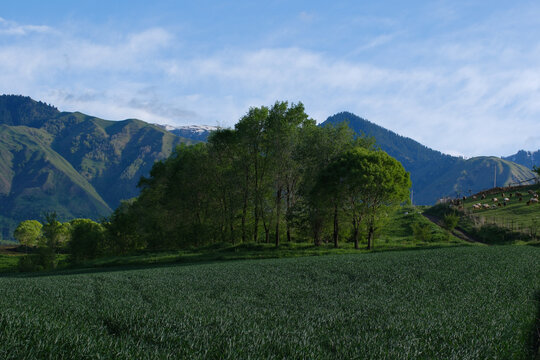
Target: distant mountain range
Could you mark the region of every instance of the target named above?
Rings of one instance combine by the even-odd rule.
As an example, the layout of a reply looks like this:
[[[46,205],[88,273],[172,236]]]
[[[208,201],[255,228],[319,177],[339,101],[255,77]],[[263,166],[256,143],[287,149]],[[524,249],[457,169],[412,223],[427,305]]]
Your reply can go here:
[[[538,150],[533,152],[529,151],[521,150],[516,153],[516,154],[502,158],[506,160],[514,162],[521,165],[525,166],[530,169],[534,167],[540,167],[540,150]]]
[[[116,121],[105,120],[77,112],[61,112],[53,106],[21,96],[3,95],[0,99],[0,237],[9,238],[18,222],[27,219],[41,219],[44,211],[56,211],[61,219],[84,217],[97,219],[110,213],[121,201],[138,195],[137,184],[141,176],[147,176],[154,162],[168,157],[177,144],[204,141],[216,127],[195,125],[178,127],[151,124],[135,119]],[[445,196],[464,195],[492,187],[496,173],[498,187],[532,178],[534,174],[527,167],[535,162],[523,163],[529,159],[538,159],[538,154],[518,152],[515,159],[491,157],[479,157],[468,159],[447,155],[429,148],[409,138],[404,137],[350,113],[344,112],[328,118],[321,126],[346,121],[356,133],[374,137],[379,147],[401,162],[411,174],[415,204],[430,204]]]
[[[328,118],[322,125],[329,124],[334,124],[345,121],[356,133],[374,137],[378,146],[390,155],[402,163],[406,170],[411,173],[413,200],[415,204],[432,204],[442,197],[449,196],[463,196],[493,187],[496,176],[496,186],[503,186],[533,178],[535,176],[527,167],[496,157],[475,157],[466,160],[460,157],[451,156],[431,149],[411,139],[399,135],[348,112],[343,112]]]
[[[61,219],[84,217],[96,219],[109,214],[121,201],[138,195],[137,184],[141,176],[148,174],[154,162],[169,156],[176,145],[183,142],[192,143],[197,141],[176,136],[160,127],[137,120],[109,121],[75,112],[60,112],[55,107],[35,101],[28,97],[0,95],[0,237],[10,238],[16,224],[24,219],[41,219],[45,211],[56,211]]]

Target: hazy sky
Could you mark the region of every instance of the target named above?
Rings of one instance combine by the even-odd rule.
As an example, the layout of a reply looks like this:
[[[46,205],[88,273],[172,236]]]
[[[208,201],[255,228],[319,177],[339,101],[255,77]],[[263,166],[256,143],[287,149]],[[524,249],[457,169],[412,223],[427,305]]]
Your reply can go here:
[[[177,125],[196,124],[231,126],[252,106],[270,105],[278,99],[304,103],[308,114],[320,122],[336,112],[350,111],[375,123],[443,152],[464,155],[510,155],[520,149],[540,150],[540,3],[536,1],[406,1],[158,1],[46,1],[2,0],[0,7],[0,93],[27,95],[52,104],[65,111],[80,111],[108,119],[139,118],[146,121]]]

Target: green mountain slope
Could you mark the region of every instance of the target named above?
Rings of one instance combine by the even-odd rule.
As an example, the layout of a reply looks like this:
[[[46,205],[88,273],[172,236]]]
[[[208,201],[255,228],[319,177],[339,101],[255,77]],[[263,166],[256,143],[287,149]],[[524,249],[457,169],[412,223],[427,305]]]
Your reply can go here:
[[[477,157],[465,160],[459,157],[450,156],[429,148],[411,139],[399,135],[348,112],[343,112],[328,118],[322,125],[329,124],[335,124],[346,121],[357,134],[363,134],[374,137],[378,146],[403,164],[406,170],[410,172],[413,185],[414,204],[433,204],[440,198],[447,196],[467,195],[469,191],[473,193],[493,187],[496,167],[497,177],[496,186],[504,186],[514,182],[525,180],[534,177],[533,173],[525,167],[496,157]]]
[[[45,211],[56,211],[62,220],[77,217],[99,218],[110,213],[121,201],[138,195],[137,184],[141,176],[147,176],[154,162],[168,157],[176,146],[182,142],[193,142],[170,133],[159,127],[139,120],[109,121],[79,113],[60,112],[55,108],[27,97],[2,95],[0,101],[0,233],[3,238],[10,238],[17,222],[24,219],[35,218],[40,219]]]
[[[536,166],[540,166],[540,150],[534,151],[529,151],[521,150],[514,154],[506,157],[502,157],[502,159],[511,161],[521,165],[525,166],[530,169]]]
[[[89,116],[79,113],[62,113],[57,118],[44,122],[43,127],[55,137],[51,147],[73,165],[76,170],[90,182],[112,208],[117,207],[121,200],[128,199],[137,195],[137,184],[141,176],[148,174],[154,162],[169,156],[176,145],[185,142],[189,143],[193,141],[178,137],[158,127],[139,120],[109,121]]]
[[[109,214],[111,209],[86,179],[81,175],[60,155],[49,147],[51,136],[44,131],[23,126],[12,126],[0,125],[0,167],[2,171],[0,178],[0,215],[4,221],[2,234],[4,238],[9,238],[14,225],[21,220],[32,218],[41,218],[45,211],[56,211],[61,218],[82,217],[97,217]]]

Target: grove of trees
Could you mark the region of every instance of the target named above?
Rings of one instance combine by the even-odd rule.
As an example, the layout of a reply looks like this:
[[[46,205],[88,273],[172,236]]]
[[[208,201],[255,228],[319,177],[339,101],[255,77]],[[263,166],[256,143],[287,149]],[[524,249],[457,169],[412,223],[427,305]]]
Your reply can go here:
[[[273,243],[277,246],[283,241],[305,241],[311,239],[316,244],[331,240],[337,248],[341,237],[353,241],[357,247],[361,235],[367,240],[368,248],[372,247],[378,223],[392,207],[407,201],[410,185],[409,175],[397,161],[375,147],[373,139],[355,136],[346,124],[320,127],[305,113],[303,105],[277,101],[272,107],[251,108],[232,129],[224,129],[213,132],[206,143],[178,147],[171,157],[154,165],[149,177],[140,180],[141,193],[138,198],[118,208],[111,217],[111,224],[121,252],[135,248],[148,248],[155,249],[205,245],[218,242],[258,242]]]
[[[331,241],[336,248],[341,241],[352,241],[358,249],[360,240],[365,239],[368,249],[372,248],[376,233],[390,210],[409,200],[410,177],[399,162],[375,147],[374,139],[355,135],[346,123],[321,127],[308,117],[301,103],[277,102],[269,107],[251,108],[232,129],[223,129],[213,132],[206,143],[179,146],[168,159],[155,163],[148,177],[139,181],[140,197],[122,203],[109,218],[100,223],[85,219],[76,219],[64,224],[59,223],[54,214],[48,214],[44,226],[35,220],[20,223],[14,235],[24,245],[41,249],[32,261],[43,267],[54,267],[54,256],[58,250],[68,252],[72,261],[77,262],[107,254],[122,254],[143,249],[151,250],[196,247],[217,243],[266,242],[279,246],[282,241],[311,241],[316,245]]]

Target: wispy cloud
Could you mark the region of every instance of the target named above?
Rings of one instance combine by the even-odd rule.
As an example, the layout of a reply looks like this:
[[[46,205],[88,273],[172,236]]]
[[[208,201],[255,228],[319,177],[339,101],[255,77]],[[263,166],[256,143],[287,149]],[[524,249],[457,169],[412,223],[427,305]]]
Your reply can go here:
[[[403,32],[395,20],[378,17],[364,17],[361,21],[382,27],[380,32],[354,44],[356,55],[345,58],[337,54],[298,46],[234,47],[218,47],[202,55],[179,45],[182,35],[161,27],[141,29],[107,38],[33,25],[21,25],[0,18],[0,34],[25,35],[14,42],[6,42],[0,49],[0,91],[6,93],[23,93],[54,104],[65,110],[78,110],[110,119],[137,117],[148,121],[182,125],[194,122],[232,126],[250,106],[268,105],[277,100],[302,101],[311,115],[320,121],[339,111],[351,111],[399,133],[413,138],[433,148],[450,153],[468,155],[507,155],[525,146],[532,150],[540,147],[540,139],[530,134],[540,133],[540,65],[536,64],[540,53],[540,40],[531,40],[526,47],[511,41],[513,34],[492,38],[487,35],[495,26],[504,33],[513,26],[513,19],[506,22],[500,16],[441,37],[404,41]],[[453,8],[441,8],[437,15],[453,22],[457,15]],[[308,22],[315,16],[307,12],[296,16]],[[387,61],[375,61],[367,55],[373,54]]]
[[[48,33],[52,32],[52,28],[48,26],[40,25],[20,25],[15,22],[6,20],[0,17],[0,35],[17,35],[22,36],[27,35],[33,33]]]

